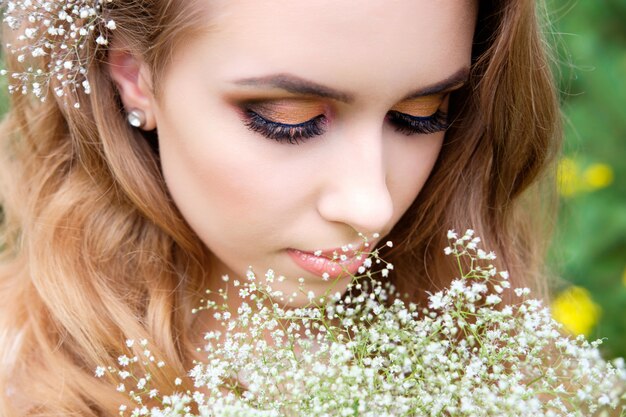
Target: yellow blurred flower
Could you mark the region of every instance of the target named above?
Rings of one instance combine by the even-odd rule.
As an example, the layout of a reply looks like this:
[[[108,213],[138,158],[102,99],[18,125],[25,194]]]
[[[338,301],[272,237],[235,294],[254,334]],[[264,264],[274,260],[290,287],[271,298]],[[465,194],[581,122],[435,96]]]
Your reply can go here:
[[[559,161],[557,173],[557,184],[559,192],[562,196],[569,197],[578,193],[581,188],[581,184],[579,172],[579,167],[576,161],[570,158],[564,157]]]
[[[626,285],[626,268],[625,268],[622,275],[622,283],[623,283],[625,287]]]
[[[572,158],[564,157],[559,161],[557,173],[557,185],[559,193],[564,197],[571,197],[584,192],[590,192],[607,187],[614,181],[614,172],[610,165],[603,163],[596,163],[592,164],[582,171],[579,162]]]
[[[552,317],[563,325],[567,331],[575,335],[583,334],[582,335],[589,336],[594,327],[597,323],[601,314],[601,309],[598,305],[594,303],[589,292],[585,289],[577,286],[572,286],[561,293],[553,300],[551,307]]]
[[[583,173],[583,177],[585,184],[589,186],[589,188],[596,189],[604,188],[610,185],[613,181],[614,175],[611,166],[601,163],[595,163],[588,167]]]

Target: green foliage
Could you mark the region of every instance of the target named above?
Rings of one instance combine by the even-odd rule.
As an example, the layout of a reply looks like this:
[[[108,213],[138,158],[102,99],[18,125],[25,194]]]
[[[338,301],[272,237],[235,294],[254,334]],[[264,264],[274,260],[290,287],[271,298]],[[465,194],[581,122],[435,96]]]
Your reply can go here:
[[[590,338],[607,338],[603,346],[607,357],[626,356],[626,182],[622,180],[626,175],[626,81],[626,0],[567,1],[550,0],[549,6],[553,28],[557,33],[561,91],[565,121],[565,143],[564,154],[570,167],[565,174],[566,181],[578,183],[563,196],[559,229],[550,258],[567,283],[587,289],[593,300],[601,309],[600,318]],[[605,170],[594,178],[590,171],[600,163]],[[583,186],[588,181],[596,182],[596,186]]]

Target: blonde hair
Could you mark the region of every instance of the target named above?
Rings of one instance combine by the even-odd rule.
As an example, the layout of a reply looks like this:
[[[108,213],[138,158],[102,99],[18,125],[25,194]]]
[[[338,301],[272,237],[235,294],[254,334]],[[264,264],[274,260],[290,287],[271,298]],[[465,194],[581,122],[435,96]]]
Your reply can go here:
[[[53,100],[41,103],[19,95],[12,96],[11,109],[0,126],[0,202],[3,208],[0,275],[0,416],[22,416],[115,415],[125,396],[117,392],[113,381],[92,377],[97,365],[115,365],[126,338],[149,340],[154,354],[169,365],[153,375],[152,385],[162,392],[171,391],[174,377],[182,374],[195,353],[191,341],[192,308],[198,306],[206,281],[207,249],[188,226],[169,197],[160,170],[154,139],[127,126],[117,91],[106,70],[106,51],[84,51],[97,57],[89,67],[92,94],[82,97],[80,110]],[[552,163],[559,147],[558,103],[532,0],[481,1],[470,82],[450,100],[455,121],[447,133],[440,158],[420,195],[389,236],[396,244],[385,256],[396,265],[395,283],[417,300],[425,290],[442,287],[453,277],[453,266],[443,255],[446,229],[472,226],[492,250],[498,251],[499,265],[527,285],[544,281],[543,253],[548,235],[540,215],[551,211],[550,183],[537,181]],[[151,68],[155,87],[170,63],[176,44],[202,26],[191,1],[163,0],[141,1],[129,0],[106,10],[118,25],[114,35],[142,55]],[[9,60],[8,68],[18,68],[19,63]]]

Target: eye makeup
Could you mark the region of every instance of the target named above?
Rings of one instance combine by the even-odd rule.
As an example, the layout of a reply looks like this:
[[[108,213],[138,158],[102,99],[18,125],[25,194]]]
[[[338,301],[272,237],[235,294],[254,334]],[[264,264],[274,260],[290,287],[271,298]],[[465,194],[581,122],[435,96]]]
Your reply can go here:
[[[288,98],[256,103],[249,105],[249,109],[253,110],[264,118],[273,121],[284,124],[288,124],[297,125],[308,121],[326,112],[326,106],[322,104],[319,100],[307,99],[299,99]]]
[[[435,95],[425,96],[403,101],[394,106],[391,110],[396,112],[403,113],[416,117],[426,117],[434,114],[441,107],[445,97],[444,93]]]
[[[390,111],[387,116],[387,118],[391,123],[395,125],[395,130],[400,133],[409,136],[417,134],[430,134],[447,130],[449,126],[448,115],[439,109],[435,113],[427,117],[417,117],[395,111]]]
[[[251,110],[246,110],[245,115],[246,119],[243,123],[251,130],[257,132],[270,139],[273,139],[279,142],[287,142],[292,144],[296,144],[304,140],[323,134],[325,130],[324,128],[326,120],[323,114],[303,123],[295,124],[285,124],[266,119],[255,112]]]
[[[326,115],[327,108],[320,100],[308,99],[287,99],[251,102],[243,105],[244,124],[251,130],[271,139],[281,142],[296,144],[316,136],[322,135],[326,130],[328,119]],[[413,98],[399,103],[388,112],[385,119],[394,126],[396,131],[408,136],[420,134],[430,134],[446,130],[449,126],[447,114],[441,109],[448,94],[433,94],[435,95]]]
[[[266,102],[248,103],[244,109],[245,125],[251,130],[257,132],[270,139],[296,144],[302,141],[324,133],[327,120],[326,115],[326,106],[318,100],[304,99],[279,99]]]
[[[448,96],[445,94],[436,94],[434,95],[419,97],[404,101],[399,103],[390,110],[386,117],[395,127],[397,132],[410,136],[416,134],[429,134],[447,130],[449,126],[447,113],[442,108],[445,100]]]

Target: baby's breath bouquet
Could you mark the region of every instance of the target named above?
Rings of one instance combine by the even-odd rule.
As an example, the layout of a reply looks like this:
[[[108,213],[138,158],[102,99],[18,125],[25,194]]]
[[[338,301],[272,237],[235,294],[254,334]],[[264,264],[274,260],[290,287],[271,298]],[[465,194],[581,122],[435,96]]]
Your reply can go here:
[[[241,303],[235,314],[227,308],[227,294],[222,291],[200,309],[212,311],[214,319],[221,323],[221,330],[208,332],[205,337],[204,361],[198,362],[183,378],[191,378],[197,390],[162,393],[150,387],[151,374],[133,375],[133,364],[142,361],[144,365],[165,366],[151,355],[146,341],[139,341],[145,347],[144,356],[121,356],[118,368],[97,368],[96,375],[101,376],[108,372],[119,379],[118,390],[127,393],[136,406],[133,410],[121,405],[120,415],[143,416],[390,416],[563,416],[626,415],[623,404],[626,373],[622,360],[605,362],[597,351],[600,341],[589,343],[582,337],[572,339],[565,336],[540,301],[530,298],[528,288],[510,288],[507,271],[498,271],[490,263],[496,256],[477,247],[481,240],[469,229],[461,238],[453,231],[448,232],[449,245],[444,253],[457,258],[460,275],[444,290],[430,295],[426,306],[405,302],[385,278],[393,266],[380,258],[376,250],[371,253],[346,293],[327,294],[322,297],[310,296],[306,307],[286,309],[280,306],[272,286],[277,278],[271,269],[261,277],[250,271],[244,281],[229,282],[240,291]],[[513,290],[515,303],[503,304],[502,294]],[[374,271],[372,266],[381,265],[380,271]]]

